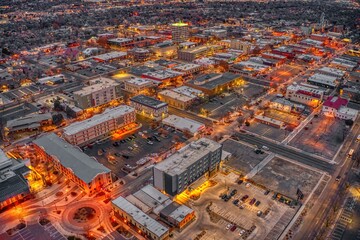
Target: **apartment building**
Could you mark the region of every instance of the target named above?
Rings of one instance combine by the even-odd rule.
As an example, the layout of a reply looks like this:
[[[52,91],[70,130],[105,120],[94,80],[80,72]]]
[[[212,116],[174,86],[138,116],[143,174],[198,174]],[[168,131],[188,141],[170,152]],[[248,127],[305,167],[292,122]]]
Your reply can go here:
[[[51,134],[45,135],[33,141],[33,146],[36,153],[39,156],[48,164],[53,163],[55,168],[69,179],[75,183],[87,193],[91,195],[98,192],[108,185],[112,183],[111,172],[110,170],[101,164],[93,157],[87,155],[76,146],[70,144],[52,132]]]
[[[154,166],[153,171],[154,186],[161,191],[165,191],[168,195],[174,196],[182,192],[191,184],[204,175],[210,175],[218,170],[221,159],[222,145],[212,140],[206,138],[202,138],[187,145],[169,157]]]
[[[76,106],[85,109],[102,105],[108,103],[113,100],[121,98],[120,91],[120,84],[110,79],[101,77],[92,80],[89,82],[89,86],[87,86],[80,90],[73,93]]]
[[[158,100],[144,95],[138,95],[130,99],[130,104],[136,111],[136,113],[154,120],[158,121],[168,116],[168,104],[164,102]]]
[[[77,145],[84,145],[92,142],[98,139],[104,138],[108,136],[111,132],[117,129],[125,126],[136,121],[136,116],[135,109],[131,107],[125,105],[121,105],[111,109],[106,109],[103,114],[96,115],[91,118],[78,122],[76,122],[68,126],[63,129],[63,136],[66,140],[72,144]]]
[[[189,27],[187,23],[179,22],[171,25],[172,35],[172,41],[175,43],[179,43],[187,41],[189,37]]]

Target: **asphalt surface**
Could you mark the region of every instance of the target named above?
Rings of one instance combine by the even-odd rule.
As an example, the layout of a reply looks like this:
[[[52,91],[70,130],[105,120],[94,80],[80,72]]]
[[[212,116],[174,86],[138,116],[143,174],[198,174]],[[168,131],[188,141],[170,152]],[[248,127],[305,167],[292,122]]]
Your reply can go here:
[[[196,114],[181,110],[171,107],[169,107],[169,113],[172,114],[182,117],[187,118],[203,123],[208,126],[212,126],[213,123],[212,120],[205,118],[202,117],[197,115]]]
[[[299,162],[329,173],[332,174],[335,170],[333,165],[317,158],[313,157],[309,154],[299,152],[288,147],[287,146],[279,145],[270,141],[259,138],[251,135],[245,134],[235,133],[235,140],[240,140],[252,144],[256,145],[259,147],[263,146],[267,146],[270,150],[272,152],[294,160]]]

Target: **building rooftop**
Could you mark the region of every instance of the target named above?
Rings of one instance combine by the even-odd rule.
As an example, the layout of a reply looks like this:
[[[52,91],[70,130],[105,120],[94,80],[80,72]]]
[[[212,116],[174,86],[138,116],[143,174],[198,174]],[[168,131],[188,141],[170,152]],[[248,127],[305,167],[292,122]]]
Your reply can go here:
[[[12,120],[7,121],[6,125],[6,129],[7,128],[12,131],[24,129],[32,127],[40,127],[40,122],[50,120],[52,120],[52,116],[51,113],[45,113],[43,114],[30,114],[23,117]]]
[[[323,74],[317,73],[315,73],[315,74],[309,77],[307,81],[310,82],[319,83],[334,87],[336,87],[338,83],[337,82],[337,77],[335,77]]]
[[[108,121],[112,119],[116,119],[124,115],[135,111],[135,109],[126,105],[121,105],[115,108],[107,109],[101,114],[96,115],[88,119],[81,121],[73,123],[63,129],[65,135],[72,135],[80,132],[93,127],[102,123]]]
[[[63,166],[72,170],[75,175],[86,183],[90,183],[98,174],[110,173],[110,169],[107,168],[101,164],[94,158],[89,156],[83,152],[77,147],[70,144],[63,139],[59,137],[56,134],[52,133],[41,137],[33,141],[33,143],[44,149],[47,154],[57,159]]]
[[[140,78],[134,77],[136,78],[132,78],[124,82],[126,83],[124,84],[128,83],[139,86],[148,85],[152,84],[153,82],[151,80]]]
[[[127,214],[129,215],[137,222],[141,225],[145,227],[146,227],[146,229],[160,238],[164,235],[169,231],[169,229],[161,224],[157,221],[149,216],[134,205],[131,203],[126,199],[120,196],[121,197],[119,197],[112,201],[112,204],[123,211]]]
[[[167,79],[176,77],[182,75],[182,73],[180,72],[175,71],[167,69],[165,70],[160,70],[153,72],[149,72],[143,73],[143,77],[161,81],[163,80],[167,80]]]
[[[185,205],[181,205],[175,202],[174,202],[170,204],[165,208],[161,211],[161,214],[165,216],[169,217],[177,221],[177,222],[181,222],[187,215],[192,213],[193,211],[193,210]]]
[[[88,95],[107,88],[114,87],[119,85],[120,84],[115,81],[107,78],[99,77],[101,78],[97,78],[90,81],[90,85],[88,86],[83,87],[82,89],[73,93],[75,95],[79,95],[83,96],[84,95]]]
[[[194,98],[200,96],[204,95],[203,94],[203,92],[197,89],[192,88],[187,86],[180,86],[180,87],[172,89],[173,92],[176,92],[189,97]]]
[[[202,67],[201,66],[201,65],[189,63],[190,64],[182,64],[175,66],[177,67],[172,68],[177,71],[186,72],[186,71],[198,68]]]
[[[168,104],[164,102],[158,100],[154,98],[143,95],[138,95],[130,99],[130,101],[138,103],[152,108],[157,109],[167,106]]]
[[[343,77],[346,73],[346,71],[344,71],[334,68],[327,67],[323,67],[317,70],[325,74],[329,74],[334,75],[337,77]]]
[[[237,74],[235,74],[228,72],[226,72],[222,74],[213,73],[207,74],[200,76],[194,80],[189,81],[189,84],[193,85],[197,85],[207,89],[214,90],[217,86],[226,84],[236,80],[240,78],[241,76]]]
[[[109,61],[113,59],[121,58],[127,56],[127,53],[125,52],[124,52],[115,51],[111,52],[95,56],[92,58],[94,59],[102,61]]]
[[[133,39],[127,38],[112,38],[114,39],[109,39],[108,42],[117,43],[125,43],[133,41]]]
[[[194,134],[204,128],[205,128],[205,125],[204,124],[191,119],[185,118],[175,115],[169,115],[168,117],[162,120],[163,123],[167,125],[172,126],[178,129],[185,130],[187,129],[188,130],[193,134]]]
[[[209,153],[221,148],[221,144],[206,138],[202,138],[189,144],[179,150],[172,155],[154,166],[156,168],[168,174],[173,176],[177,175],[181,173],[198,160]]]
[[[169,97],[173,99],[175,99],[179,101],[186,102],[192,101],[194,98],[184,95],[181,94],[177,92],[175,92],[171,90],[164,90],[160,92],[159,93],[160,97],[161,95]]]
[[[349,100],[345,99],[335,96],[329,96],[325,102],[323,104],[324,107],[334,108],[338,110],[339,110],[341,106],[347,106]]]

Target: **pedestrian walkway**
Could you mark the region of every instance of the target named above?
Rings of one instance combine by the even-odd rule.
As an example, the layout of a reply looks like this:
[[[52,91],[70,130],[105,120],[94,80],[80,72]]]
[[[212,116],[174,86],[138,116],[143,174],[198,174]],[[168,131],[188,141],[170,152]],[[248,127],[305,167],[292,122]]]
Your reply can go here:
[[[263,160],[250,171],[245,177],[247,179],[249,179],[253,177],[266,165],[274,158],[275,154],[273,153],[270,154]]]

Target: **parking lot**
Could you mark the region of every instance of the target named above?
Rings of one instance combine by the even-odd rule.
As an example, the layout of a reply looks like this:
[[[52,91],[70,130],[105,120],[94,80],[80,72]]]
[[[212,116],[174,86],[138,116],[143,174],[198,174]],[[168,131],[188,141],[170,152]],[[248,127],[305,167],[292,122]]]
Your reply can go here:
[[[278,222],[288,210],[292,213],[296,211],[284,204],[272,199],[272,191],[265,195],[265,190],[244,182],[241,185],[236,183],[239,176],[233,173],[226,175],[220,173],[215,176],[213,180],[217,182],[215,186],[207,189],[202,194],[198,200],[194,200],[191,206],[196,212],[198,220],[187,228],[180,234],[179,239],[194,239],[201,231],[205,229],[206,233],[201,239],[264,239],[278,223]],[[221,200],[220,195],[225,194],[229,195],[234,190],[238,191],[227,201]]]
[[[256,154],[254,150],[254,147],[252,146],[245,145],[231,139],[228,139],[223,142],[223,150],[231,153],[231,157],[230,158],[225,164],[235,170],[239,171],[245,175],[249,172],[257,165],[268,156],[268,154],[264,152],[261,154]]]
[[[275,157],[254,176],[253,176],[251,180],[267,188],[291,198],[296,200],[297,196],[296,194],[298,188],[303,192],[305,200],[309,195],[321,178],[322,174],[316,171],[310,169],[285,160],[277,157]]]
[[[6,233],[1,234],[0,237],[1,240],[66,240],[66,238],[59,232],[57,230],[51,223],[46,224],[48,225],[42,226],[39,224],[30,225],[11,236],[10,236]]]
[[[313,118],[311,122],[310,122],[290,141],[289,145],[293,146],[304,151],[324,157],[330,160],[333,158],[340,147],[343,141],[346,136],[348,131],[345,127],[345,122],[342,120],[324,116],[325,115],[320,115],[316,118]]]
[[[303,68],[304,67],[302,67],[298,65],[285,65],[276,69],[269,74],[267,75],[266,79],[270,80],[277,83],[282,83],[287,81],[295,76],[300,73]]]
[[[273,140],[280,142],[286,138],[289,134],[290,133],[289,131],[285,129],[281,129],[264,124],[259,122],[253,121],[252,121],[250,125],[251,126],[243,126],[244,131],[245,130],[256,134],[270,139]]]
[[[140,120],[142,127],[138,130],[125,135],[122,139],[116,140],[112,140],[110,139],[102,143],[94,144],[92,148],[85,148],[85,153],[97,158],[99,162],[103,164],[119,177],[122,177],[135,170],[139,166],[136,162],[142,159],[146,159],[152,162],[158,160],[158,157],[171,149],[175,149],[181,143],[187,141],[183,134],[167,127],[160,127],[155,130],[151,130],[148,120]],[[152,137],[152,140],[147,139]]]

